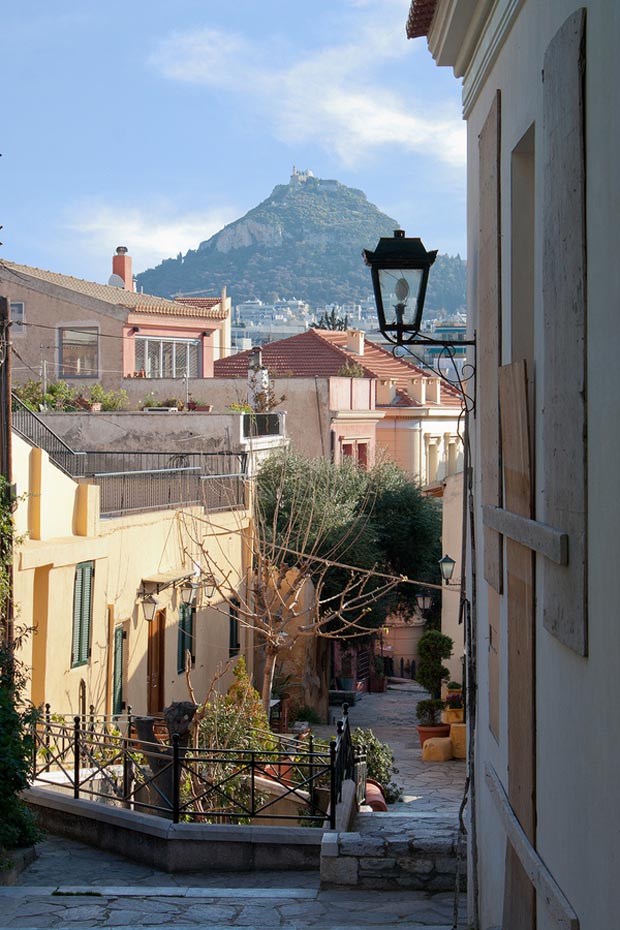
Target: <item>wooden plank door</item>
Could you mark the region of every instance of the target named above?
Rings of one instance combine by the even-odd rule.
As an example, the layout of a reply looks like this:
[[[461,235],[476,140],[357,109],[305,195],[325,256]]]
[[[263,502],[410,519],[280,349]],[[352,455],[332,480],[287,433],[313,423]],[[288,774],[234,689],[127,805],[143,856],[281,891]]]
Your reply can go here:
[[[156,612],[154,619],[149,625],[148,638],[147,669],[147,714],[158,714],[163,710],[164,702],[165,637],[166,613],[164,609]]]
[[[516,540],[506,539],[507,591],[508,709],[508,793],[510,804],[530,842],[535,846],[535,690],[534,667],[534,553]],[[499,368],[499,379],[503,469],[506,509],[511,512],[529,518],[533,516],[527,373],[525,360]],[[535,923],[535,895],[533,887],[512,846],[507,844],[503,926],[507,930],[533,930]]]

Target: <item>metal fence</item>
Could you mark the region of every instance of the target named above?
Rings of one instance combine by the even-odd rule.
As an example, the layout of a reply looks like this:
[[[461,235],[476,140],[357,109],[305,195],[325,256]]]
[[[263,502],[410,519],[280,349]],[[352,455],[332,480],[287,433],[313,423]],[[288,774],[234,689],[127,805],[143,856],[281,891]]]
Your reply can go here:
[[[208,511],[244,508],[246,504],[246,479],[247,457],[245,453],[223,452],[149,452],[97,451],[75,452],[14,395],[13,400],[13,428],[34,446],[44,449],[54,463],[70,476],[99,486],[101,490],[100,512],[102,516],[117,516],[143,511],[165,509],[181,506],[203,505]]]
[[[258,749],[212,749],[188,747],[175,733],[170,740],[153,743],[133,737],[131,710],[117,719],[92,714],[70,717],[50,713],[49,704],[34,728],[33,783],[83,797],[165,817],[177,822],[242,824],[262,820],[292,822],[308,826],[336,825],[336,803],[341,799],[343,779],[356,778],[359,801],[363,800],[365,784],[365,753],[352,750],[346,705],[335,741],[316,749],[311,735],[307,741],[282,738],[275,734],[267,740],[274,748]]]

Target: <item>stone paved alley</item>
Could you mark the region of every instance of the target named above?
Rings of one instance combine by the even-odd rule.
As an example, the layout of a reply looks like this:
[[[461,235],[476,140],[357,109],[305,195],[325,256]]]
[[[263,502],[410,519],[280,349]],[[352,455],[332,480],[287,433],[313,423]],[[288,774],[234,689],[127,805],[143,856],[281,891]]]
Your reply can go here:
[[[75,842],[50,837],[38,846],[38,859],[22,873],[16,886],[0,888],[0,928],[30,930],[80,930],[92,927],[117,928],[207,927],[211,930],[234,927],[292,930],[363,927],[400,928],[404,930],[450,930],[454,924],[454,895],[450,892],[431,894],[423,891],[320,887],[318,872],[255,873],[166,874]],[[351,725],[369,727],[394,749],[399,770],[397,780],[404,788],[403,800],[392,806],[387,814],[363,815],[376,823],[374,829],[386,829],[389,823],[402,832],[412,827],[417,817],[425,822],[436,813],[457,818],[465,777],[465,763],[422,764],[415,729],[415,704],[420,695],[414,683],[393,686],[384,694],[365,695],[351,710]],[[465,928],[465,899],[461,894],[459,928]]]

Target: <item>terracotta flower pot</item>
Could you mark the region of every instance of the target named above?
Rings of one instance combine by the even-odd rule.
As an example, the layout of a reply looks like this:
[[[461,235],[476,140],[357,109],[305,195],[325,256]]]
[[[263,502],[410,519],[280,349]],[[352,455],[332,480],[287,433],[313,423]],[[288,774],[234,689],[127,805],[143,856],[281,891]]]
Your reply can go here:
[[[450,737],[450,724],[439,724],[437,725],[429,726],[417,725],[416,730],[417,728],[421,747],[423,747],[426,740],[433,737]]]

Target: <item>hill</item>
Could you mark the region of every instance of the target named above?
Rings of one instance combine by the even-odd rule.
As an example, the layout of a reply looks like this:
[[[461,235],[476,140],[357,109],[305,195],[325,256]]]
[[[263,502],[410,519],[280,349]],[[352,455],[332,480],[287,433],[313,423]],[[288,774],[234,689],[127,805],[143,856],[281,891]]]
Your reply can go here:
[[[333,180],[324,180],[294,169],[289,184],[277,186],[266,200],[204,242],[197,249],[167,260],[137,276],[138,286],[148,293],[166,297],[197,292],[215,295],[226,285],[234,304],[256,298],[268,303],[278,299],[297,298],[319,307],[331,302],[342,303],[362,300],[371,293],[370,273],[361,256],[362,247],[374,248],[380,236],[390,236],[399,224],[368,201],[364,193]],[[439,256],[429,283],[427,302],[429,307],[453,311],[465,305],[465,263],[459,258]]]

